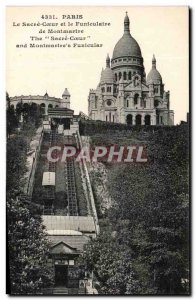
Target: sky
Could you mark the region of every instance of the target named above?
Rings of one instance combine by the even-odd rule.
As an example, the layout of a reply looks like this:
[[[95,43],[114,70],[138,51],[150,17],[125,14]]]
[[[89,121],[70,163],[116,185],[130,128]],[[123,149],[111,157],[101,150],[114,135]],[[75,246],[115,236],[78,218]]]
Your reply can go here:
[[[61,97],[64,90],[67,87],[71,95],[71,107],[77,113],[81,111],[88,113],[88,99],[89,89],[96,88],[99,82],[101,70],[105,65],[107,53],[112,57],[114,46],[123,34],[123,22],[126,10],[130,19],[130,27],[131,33],[140,46],[144,60],[146,76],[151,68],[152,55],[155,54],[158,70],[161,74],[166,90],[170,90],[170,107],[175,113],[175,125],[182,120],[186,120],[186,115],[189,110],[189,68],[188,11],[187,6],[168,7],[134,6],[97,7],[45,6],[30,6],[28,7],[7,7],[6,18],[6,89],[10,96],[29,95],[44,95],[46,90],[50,96]],[[44,41],[37,41],[36,44],[49,41],[45,38],[48,34],[38,33],[41,27],[35,26],[21,26],[21,22],[44,22],[59,23],[66,22],[66,26],[44,27],[44,31],[48,28],[72,30],[73,29],[84,30],[84,34],[75,34],[75,36],[86,36],[86,41],[76,41],[78,43],[96,43],[103,44],[103,47],[83,48],[16,48],[16,44],[23,45],[30,42],[30,36],[42,37]],[[82,22],[104,22],[112,24],[106,27],[88,26],[81,26],[75,27],[75,21]],[[62,19],[62,15],[83,15],[83,19],[73,20]],[[53,20],[41,19],[42,15],[55,14],[58,19]],[[65,37],[67,34],[53,34],[57,37]],[[13,26],[13,22],[20,23],[20,26]],[[73,26],[67,26],[68,21],[72,22]],[[72,46],[75,41],[69,42]]]

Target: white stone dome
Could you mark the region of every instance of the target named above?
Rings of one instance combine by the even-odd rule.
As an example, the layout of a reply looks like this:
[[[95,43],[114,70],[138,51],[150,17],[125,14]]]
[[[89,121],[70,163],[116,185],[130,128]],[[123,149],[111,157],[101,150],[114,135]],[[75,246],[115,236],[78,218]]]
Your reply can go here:
[[[156,60],[154,55],[153,54],[152,64],[152,68],[147,76],[147,84],[152,83],[160,83],[158,82],[162,83],[162,77],[158,70],[156,68]]]
[[[106,83],[110,83],[110,84],[114,83],[115,79],[113,71],[108,67],[107,67],[103,70],[102,70],[100,82],[101,84]]]

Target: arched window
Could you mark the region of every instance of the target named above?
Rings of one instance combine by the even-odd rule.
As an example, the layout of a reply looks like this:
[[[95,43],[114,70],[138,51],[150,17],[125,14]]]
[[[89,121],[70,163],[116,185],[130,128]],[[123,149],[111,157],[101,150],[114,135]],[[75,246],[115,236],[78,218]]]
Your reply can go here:
[[[133,123],[133,119],[131,114],[128,114],[126,118],[126,121],[128,125],[132,125]]]
[[[111,87],[107,87],[107,92],[111,92]]]
[[[141,115],[136,115],[136,125],[141,125]]]
[[[127,98],[127,107],[129,107],[129,100]]]
[[[44,115],[45,111],[45,103],[41,103],[40,107],[41,109],[41,111]]]
[[[146,115],[145,118],[145,125],[151,125],[151,116],[150,115]]]
[[[58,108],[58,105],[56,105],[55,108]]]
[[[105,88],[103,86],[102,88],[102,93],[106,92],[105,91]]]
[[[53,106],[54,105],[50,104],[49,103],[48,108],[53,108]]]
[[[154,106],[157,107],[159,102],[158,100],[154,100]]]
[[[126,72],[124,72],[123,75],[123,79],[126,80]]]
[[[128,79],[131,80],[131,70],[128,74]]]
[[[138,100],[139,94],[136,93],[134,96],[134,105],[137,105],[138,104]]]
[[[115,73],[115,81],[117,81],[117,73]]]
[[[122,75],[121,71],[120,73],[119,71],[119,81],[121,79]]]

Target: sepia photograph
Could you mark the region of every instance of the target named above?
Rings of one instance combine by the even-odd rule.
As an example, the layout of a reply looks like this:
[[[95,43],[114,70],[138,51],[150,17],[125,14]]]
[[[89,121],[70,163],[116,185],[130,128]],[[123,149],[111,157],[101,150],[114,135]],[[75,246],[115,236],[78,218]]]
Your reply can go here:
[[[6,294],[17,296],[87,296],[134,296],[187,296],[191,295],[190,176],[190,124],[189,93],[190,10],[188,6],[6,6],[6,15],[6,150]]]

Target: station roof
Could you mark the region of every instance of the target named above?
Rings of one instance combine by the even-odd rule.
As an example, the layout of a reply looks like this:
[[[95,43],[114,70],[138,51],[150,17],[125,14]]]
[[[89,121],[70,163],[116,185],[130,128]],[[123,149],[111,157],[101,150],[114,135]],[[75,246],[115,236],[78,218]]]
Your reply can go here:
[[[48,215],[44,215],[42,216],[43,220],[43,224],[44,224],[46,228],[46,231],[55,230],[72,230],[82,232],[94,233],[95,231],[95,226],[94,221],[92,216],[62,216]]]
[[[50,242],[51,246],[52,247],[61,242],[62,242],[71,247],[77,249],[77,251],[83,251],[84,245],[88,243],[90,240],[91,239],[87,236],[83,235],[79,236],[49,236],[48,238]]]
[[[51,230],[47,230],[47,234],[50,235],[58,236],[62,235],[71,236],[77,236],[82,235],[82,233],[78,231],[72,230],[53,229]]]

